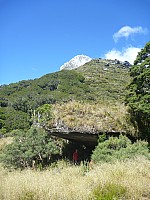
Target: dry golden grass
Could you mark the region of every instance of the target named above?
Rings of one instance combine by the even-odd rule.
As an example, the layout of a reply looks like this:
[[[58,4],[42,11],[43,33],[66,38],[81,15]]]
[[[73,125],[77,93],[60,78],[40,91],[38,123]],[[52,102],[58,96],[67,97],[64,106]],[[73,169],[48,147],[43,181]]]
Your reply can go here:
[[[63,121],[69,128],[80,131],[99,132],[123,132],[128,133],[135,134],[136,130],[130,122],[129,117],[128,108],[122,104],[112,104],[108,105],[102,104],[97,104],[81,103],[74,101],[72,101],[67,103],[61,104],[56,104],[53,109],[54,118],[52,123],[56,124],[59,120]]]
[[[39,171],[29,170],[8,172],[1,167],[0,176],[1,183],[0,188],[0,199],[3,200],[82,200],[95,199],[91,196],[94,188],[98,186],[102,188],[107,184],[117,184],[122,186],[126,188],[127,192],[126,199],[133,200],[146,200],[150,199],[150,161],[146,160],[146,159],[142,157],[134,160],[129,160],[125,162],[117,162],[114,164],[109,164],[95,165],[90,171],[86,172],[83,166],[62,166],[62,164],[58,164],[58,168],[55,168],[43,171]]]
[[[5,138],[1,138],[0,141],[0,151],[7,145],[11,143],[12,143],[13,139],[12,137],[7,137]]]

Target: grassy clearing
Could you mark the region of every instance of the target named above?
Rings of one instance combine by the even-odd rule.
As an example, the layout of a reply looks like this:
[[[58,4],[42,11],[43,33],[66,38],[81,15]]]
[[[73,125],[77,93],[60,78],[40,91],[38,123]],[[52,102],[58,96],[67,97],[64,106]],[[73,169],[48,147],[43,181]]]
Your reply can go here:
[[[30,169],[22,171],[15,171],[9,172],[1,168],[0,175],[1,184],[0,187],[0,199],[3,200],[58,200],[86,200],[103,199],[107,200],[115,198],[122,199],[146,200],[150,199],[150,161],[149,161],[143,157],[140,157],[133,160],[129,160],[125,162],[117,162],[113,164],[108,164],[94,165],[90,171],[86,171],[85,166],[65,166],[60,162],[57,167],[53,168],[43,171],[35,171]]]
[[[128,112],[128,108],[123,104],[118,103],[114,104],[108,104],[92,103],[94,104],[86,103],[82,103],[75,101],[70,101],[70,102],[62,104],[55,104],[54,109],[53,114],[54,112],[53,124],[57,124],[59,120],[63,121],[69,128],[79,131],[86,131],[95,133],[96,132],[125,132],[135,134],[136,131],[130,121],[130,117]]]

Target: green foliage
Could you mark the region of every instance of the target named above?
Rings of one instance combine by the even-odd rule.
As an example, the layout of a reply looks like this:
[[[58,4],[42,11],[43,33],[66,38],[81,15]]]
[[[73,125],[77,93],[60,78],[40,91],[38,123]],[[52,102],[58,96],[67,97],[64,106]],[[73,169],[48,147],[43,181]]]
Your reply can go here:
[[[59,154],[60,152],[59,146],[50,138],[46,132],[41,129],[37,129],[33,128],[26,132],[23,131],[18,133],[18,134],[15,138],[14,142],[9,145],[7,145],[3,152],[1,159],[5,166],[8,167],[23,168],[36,166],[40,164],[44,166],[52,162],[53,158],[53,155]]]
[[[119,138],[115,137],[111,137],[107,140],[99,143],[93,152],[92,156],[92,160],[96,162],[111,162],[116,160],[116,159],[120,160],[124,160],[128,158],[132,158],[139,155],[143,155],[149,158],[150,158],[150,155],[148,147],[148,143],[143,141],[138,141],[132,144],[131,142],[126,136],[120,135]]]
[[[76,71],[72,70],[71,71],[67,70],[63,70],[58,72],[46,75],[38,79],[26,81],[21,81],[17,83],[13,84],[6,85],[0,86],[0,105],[3,110],[0,113],[0,128],[6,129],[6,132],[15,129],[20,129],[18,128],[25,129],[23,128],[29,129],[28,123],[26,123],[26,128],[24,122],[19,123],[19,115],[21,120],[22,118],[26,119],[29,117],[31,120],[34,110],[38,110],[38,108],[44,105],[53,104],[57,102],[65,101],[65,102],[75,98],[82,99],[89,91],[88,84],[87,86],[84,82],[85,77]],[[11,117],[15,120],[10,119],[10,126],[7,122],[7,119]],[[24,124],[22,128],[19,124],[17,127],[16,123]],[[23,113],[29,115],[23,117]],[[13,111],[11,115],[9,113]],[[44,116],[43,117],[44,120]]]
[[[7,132],[17,129],[21,129],[25,130],[29,129],[29,128],[31,124],[30,118],[29,117],[27,113],[21,111],[17,111],[14,109],[10,107],[5,107],[7,108],[0,108],[0,129],[1,127],[0,131],[1,133],[6,132]]]
[[[105,103],[110,102],[114,103],[115,102],[123,102],[126,94],[126,86],[130,80],[129,71],[129,69],[125,67],[120,63],[121,64],[115,64],[114,61],[99,59],[95,59],[91,61],[80,67],[76,69],[79,72],[84,75],[85,79],[85,84],[89,85],[90,92],[87,97],[87,100],[90,100],[97,101]],[[106,63],[109,63],[109,67],[105,67]]]
[[[47,121],[51,120],[52,118],[52,105],[50,104],[45,104],[37,108],[34,112],[32,116],[34,124],[35,123],[40,123],[40,125],[45,126]]]
[[[8,85],[4,85],[0,86],[0,105],[3,109],[3,114],[0,113],[0,124],[1,132],[5,133],[14,129],[28,129],[31,124],[30,122],[33,121],[33,116],[34,110],[38,113],[38,108],[44,105],[51,104],[61,103],[67,102],[71,100],[81,101],[85,103],[88,102],[103,102],[106,104],[109,102],[124,101],[126,91],[125,87],[130,79],[129,74],[129,69],[124,67],[121,63],[118,65],[111,62],[107,70],[105,70],[105,64],[109,61],[103,60],[96,61],[99,59],[90,62],[82,66],[75,70],[62,70],[58,72],[47,74],[38,79],[25,81],[24,80],[17,83],[13,83]],[[9,114],[8,110],[10,108],[15,112],[11,114],[16,116],[14,122]],[[42,114],[42,118],[39,119],[44,123],[46,115]],[[10,126],[8,123],[8,118],[10,118]],[[22,122],[19,122],[19,115]],[[28,124],[28,117],[31,120]],[[24,117],[26,122],[22,121]],[[17,126],[16,121],[20,124]],[[26,113],[27,115],[23,117]]]
[[[37,200],[40,198],[36,196],[38,195],[33,191],[25,191],[19,196],[19,200]]]
[[[135,61],[133,66],[131,67],[130,74],[132,78],[132,81],[128,87],[128,94],[126,98],[127,103],[130,107],[130,112],[132,117],[132,121],[136,121],[138,125],[139,132],[141,137],[150,140],[150,42],[148,42],[138,55]]]
[[[92,199],[99,200],[111,200],[116,199],[114,200],[126,199],[126,195],[127,191],[126,188],[118,184],[109,183],[109,184],[104,185],[103,187],[101,186],[96,187],[93,191],[92,194]]]
[[[106,139],[106,133],[101,134],[103,135],[99,135],[98,142],[99,143],[104,142]]]
[[[0,130],[4,125],[4,123],[6,119],[5,113],[5,109],[4,108],[0,108]]]

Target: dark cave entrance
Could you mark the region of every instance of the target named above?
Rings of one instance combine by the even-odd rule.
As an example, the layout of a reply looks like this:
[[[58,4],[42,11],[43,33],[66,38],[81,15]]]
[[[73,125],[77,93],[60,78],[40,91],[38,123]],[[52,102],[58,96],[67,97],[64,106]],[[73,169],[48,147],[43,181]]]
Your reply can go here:
[[[96,148],[94,147],[98,144],[94,143],[89,143],[81,141],[69,140],[63,148],[62,150],[63,154],[62,152],[62,158],[68,160],[72,162],[73,158],[73,153],[76,149],[78,150],[79,162],[79,163],[86,161],[90,161],[92,153],[92,151]]]

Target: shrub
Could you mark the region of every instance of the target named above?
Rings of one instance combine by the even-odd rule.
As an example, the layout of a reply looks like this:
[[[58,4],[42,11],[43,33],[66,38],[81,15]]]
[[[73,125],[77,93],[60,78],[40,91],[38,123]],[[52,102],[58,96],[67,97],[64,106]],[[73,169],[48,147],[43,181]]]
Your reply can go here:
[[[120,160],[123,160],[129,158],[133,158],[133,157],[142,155],[148,158],[149,159],[150,159],[150,155],[148,147],[148,143],[144,141],[138,140],[140,141],[138,141],[134,143],[129,145],[125,148],[120,149],[120,151],[116,151],[114,155],[115,157],[116,158]]]
[[[132,144],[131,142],[126,136],[120,135],[119,138],[115,137],[110,137],[109,139],[102,142],[99,142],[97,146],[93,152],[92,156],[92,160],[96,162],[109,162],[113,161],[117,159],[122,160],[129,158],[132,158],[139,155],[143,155],[147,157],[148,158],[150,158],[149,150],[148,147],[148,143],[144,141],[138,141]]]
[[[12,167],[19,168],[32,167],[40,165],[44,166],[52,162],[53,158],[53,155],[60,154],[59,147],[48,135],[44,130],[33,128],[26,132],[26,133],[22,131],[22,134],[18,134],[15,138],[14,142],[6,146],[3,151],[1,158],[2,161],[6,167]]]

